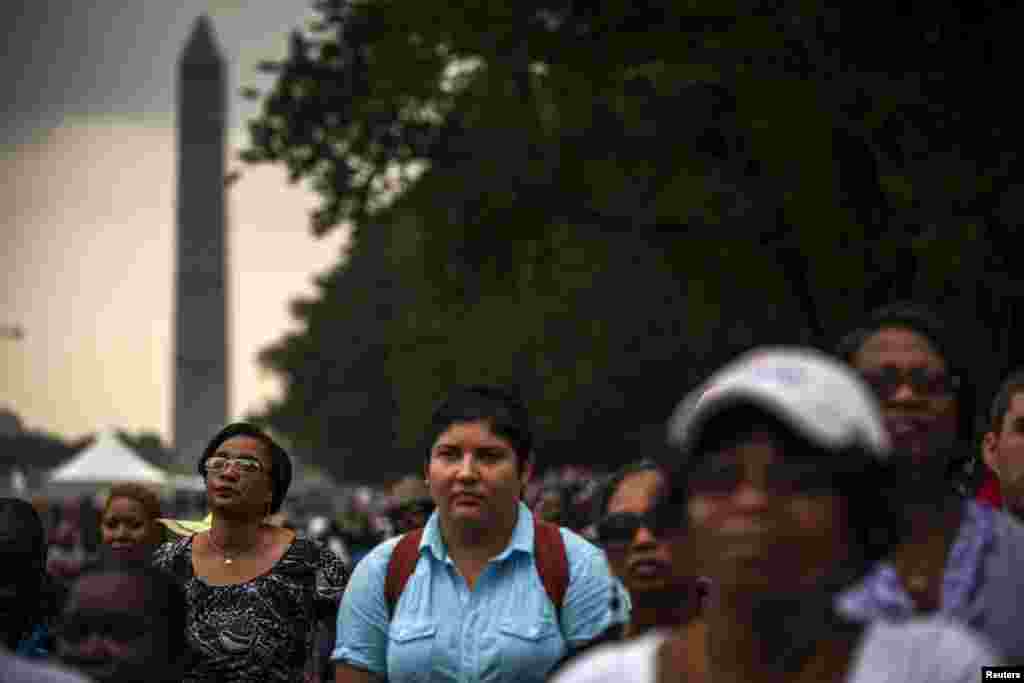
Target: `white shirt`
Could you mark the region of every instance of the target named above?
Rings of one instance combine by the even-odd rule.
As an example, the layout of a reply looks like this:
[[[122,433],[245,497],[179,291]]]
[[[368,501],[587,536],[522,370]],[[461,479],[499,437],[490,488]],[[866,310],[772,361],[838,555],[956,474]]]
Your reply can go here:
[[[928,681],[932,683],[976,683],[981,677],[981,667],[1002,664],[1001,660],[992,648],[975,635],[956,623],[941,617],[927,617],[898,623],[874,622],[867,627],[851,663],[847,683],[905,683],[909,681]],[[553,683],[653,683],[656,679],[657,648],[669,637],[665,631],[657,631],[627,642],[602,646],[570,663],[553,679]]]

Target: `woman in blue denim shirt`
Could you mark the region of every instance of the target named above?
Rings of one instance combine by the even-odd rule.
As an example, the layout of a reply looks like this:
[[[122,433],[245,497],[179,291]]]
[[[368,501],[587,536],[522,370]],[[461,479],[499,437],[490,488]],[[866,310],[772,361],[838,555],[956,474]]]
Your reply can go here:
[[[568,562],[569,581],[560,611],[552,604],[535,565],[533,515],[519,499],[533,469],[532,436],[525,408],[518,400],[498,388],[477,386],[456,390],[433,415],[424,473],[436,508],[424,528],[415,569],[396,602],[392,618],[384,590],[389,561],[400,538],[391,539],[375,548],[355,569],[339,610],[335,653],[337,683],[433,681],[543,681],[552,668],[569,653],[582,648],[612,625],[613,582],[603,552],[573,532],[560,528]]]

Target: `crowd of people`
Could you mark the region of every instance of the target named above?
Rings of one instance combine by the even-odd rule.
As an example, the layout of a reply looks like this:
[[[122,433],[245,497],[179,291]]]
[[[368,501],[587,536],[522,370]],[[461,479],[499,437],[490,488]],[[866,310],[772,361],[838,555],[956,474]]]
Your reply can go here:
[[[902,303],[876,311],[832,349],[755,348],[717,370],[682,399],[666,426],[666,447],[607,475],[581,467],[550,470],[541,478],[528,409],[513,391],[482,385],[453,388],[426,425],[422,468],[385,491],[354,490],[350,499],[360,523],[328,518],[281,519],[293,475],[291,457],[270,435],[248,423],[230,424],[213,437],[195,465],[206,481],[206,518],[165,518],[158,496],[130,483],[112,488],[99,509],[90,552],[70,553],[63,536],[88,534],[74,505],[54,529],[29,501],[0,498],[0,631],[0,681],[547,681],[570,683],[683,681],[974,681],[985,667],[1024,665],[1024,374],[1011,374],[993,398],[983,433],[974,430],[979,396],[945,321],[924,308]]]

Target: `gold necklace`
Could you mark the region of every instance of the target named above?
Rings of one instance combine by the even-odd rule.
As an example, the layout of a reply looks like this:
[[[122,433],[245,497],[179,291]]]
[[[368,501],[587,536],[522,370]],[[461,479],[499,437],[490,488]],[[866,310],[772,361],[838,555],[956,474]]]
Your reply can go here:
[[[224,558],[224,565],[233,565],[234,559],[238,557],[237,553],[233,559],[229,554],[227,550],[216,542],[213,535],[212,530],[208,534],[208,540],[211,546],[221,554]],[[259,543],[258,538],[256,544],[243,551],[243,553],[256,547]]]
[[[907,586],[912,594],[917,593],[925,593],[929,588],[931,584],[931,580],[926,574],[920,573],[911,573],[907,578]]]

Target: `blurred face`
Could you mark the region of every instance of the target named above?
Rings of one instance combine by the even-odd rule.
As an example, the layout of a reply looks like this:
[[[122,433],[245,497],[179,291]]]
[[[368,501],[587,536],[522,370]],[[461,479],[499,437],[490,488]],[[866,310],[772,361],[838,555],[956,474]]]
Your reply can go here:
[[[692,530],[695,554],[724,592],[745,593],[752,595],[797,592],[812,586],[847,557],[847,525],[843,501],[830,489],[831,481],[823,479],[820,457],[787,455],[784,436],[771,428],[758,429],[736,441],[712,447],[701,455],[702,460],[690,477],[687,513]]]
[[[128,497],[115,497],[109,502],[101,520],[102,542],[116,550],[136,545],[157,544],[160,539],[159,524],[150,518],[141,502]]]
[[[432,448],[426,471],[430,491],[442,520],[448,523],[483,528],[515,522],[520,494],[531,473],[531,466],[527,461],[521,466],[512,445],[503,438],[493,433],[486,422],[455,423],[438,437]]]
[[[74,584],[56,638],[58,656],[65,664],[101,683],[114,683],[158,680],[154,673],[169,669],[166,643],[167,635],[163,620],[147,613],[146,594],[140,578],[114,573],[85,575]]]
[[[693,580],[690,564],[685,556],[684,535],[680,529],[660,530],[660,536],[648,526],[647,517],[652,511],[665,485],[663,475],[653,470],[634,473],[623,479],[609,501],[605,517],[598,525],[599,541],[604,549],[613,572],[624,584],[634,602],[640,604],[651,599],[663,599],[666,592],[680,589]]]
[[[558,524],[562,521],[563,517],[562,502],[562,497],[557,491],[545,491],[541,497],[537,504],[537,514],[542,520]]]
[[[867,339],[853,359],[854,366],[875,392],[880,401],[885,424],[896,449],[906,453],[918,464],[924,463],[935,450],[935,446],[948,446],[956,441],[957,425],[957,406],[954,386],[944,361],[925,337],[909,329],[896,327],[882,329]]]
[[[273,496],[273,485],[270,475],[272,459],[263,442],[250,436],[240,435],[225,440],[205,463],[208,504],[213,510],[222,513],[239,514],[262,517],[266,515]]]
[[[1009,407],[998,432],[988,432],[983,439],[983,453],[986,464],[994,471],[1000,482],[1000,488],[1006,507],[1019,517],[1024,518],[1024,394],[1016,394],[1012,397]]]
[[[413,501],[402,505],[393,510],[390,517],[396,533],[403,534],[412,530],[424,527],[433,509],[433,504],[429,501]]]

